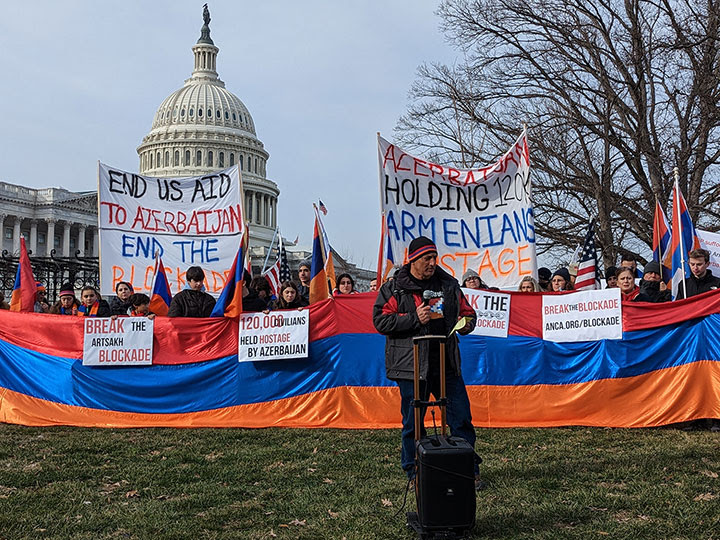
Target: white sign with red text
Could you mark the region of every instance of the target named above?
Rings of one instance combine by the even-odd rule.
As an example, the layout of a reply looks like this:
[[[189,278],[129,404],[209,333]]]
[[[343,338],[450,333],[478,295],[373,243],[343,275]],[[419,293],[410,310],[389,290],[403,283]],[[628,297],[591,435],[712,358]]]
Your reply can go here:
[[[471,169],[440,165],[411,154],[378,136],[381,206],[386,218],[388,250],[397,262],[406,260],[409,243],[421,235],[430,238],[437,247],[438,265],[458,280],[469,269],[475,270],[487,284],[503,289],[515,289],[524,275],[537,277],[534,216],[531,193],[530,158],[527,135],[524,131],[505,154],[489,165]]]
[[[572,342],[593,341],[605,339],[622,339],[622,315],[620,293],[619,288],[584,291],[565,294],[548,294],[542,296],[542,310],[543,340],[558,342]]]
[[[180,292],[186,285],[185,271],[190,266],[201,266],[205,274],[205,286],[208,293],[217,296],[223,289],[246,226],[243,214],[243,192],[238,165],[201,176],[182,178],[163,178],[145,177],[99,163],[98,217],[100,248],[100,278],[103,295],[114,295],[117,284],[121,281],[129,282],[135,292],[150,294],[155,272],[155,254],[159,253],[163,261],[172,294]]]
[[[720,276],[720,234],[696,229],[696,233],[700,242],[700,247],[707,250],[710,255],[710,260],[709,269],[715,277]]]
[[[83,366],[107,366],[152,365],[154,320],[143,317],[123,317],[114,319],[89,317],[84,320],[84,333]]]
[[[261,313],[243,313],[239,319],[238,358],[240,362],[306,358],[308,354],[309,324],[309,310],[274,311],[267,314]]]
[[[507,337],[510,318],[510,312],[511,294],[495,292],[484,290],[462,289],[465,296],[472,308],[475,310],[477,317],[476,327],[470,334],[497,337]]]

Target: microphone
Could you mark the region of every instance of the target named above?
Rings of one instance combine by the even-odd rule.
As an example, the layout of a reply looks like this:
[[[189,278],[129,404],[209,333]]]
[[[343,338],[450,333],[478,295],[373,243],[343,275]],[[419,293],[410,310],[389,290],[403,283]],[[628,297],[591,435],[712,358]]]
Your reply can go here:
[[[429,305],[429,300],[435,296],[434,292],[429,290],[425,290],[424,292],[423,290],[423,301],[422,305],[425,306]]]

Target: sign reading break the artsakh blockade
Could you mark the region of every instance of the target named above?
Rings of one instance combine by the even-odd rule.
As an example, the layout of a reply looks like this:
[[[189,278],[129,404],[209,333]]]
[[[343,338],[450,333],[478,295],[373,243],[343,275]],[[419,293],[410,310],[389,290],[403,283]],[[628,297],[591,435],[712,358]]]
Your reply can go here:
[[[185,178],[154,178],[142,176],[99,164],[99,209],[101,294],[113,295],[118,281],[126,281],[132,284],[135,292],[149,292],[153,283],[155,253],[159,251],[173,295],[185,287],[185,272],[189,266],[200,266],[205,271],[207,292],[218,295],[222,289],[239,246],[245,228],[242,207],[242,189],[238,165],[204,176]]]
[[[535,236],[529,172],[529,155],[526,132],[513,145],[495,164],[477,169],[461,169],[439,165],[411,155],[379,136],[380,189],[383,209],[386,216],[389,241],[396,261],[401,262],[405,259],[410,241],[421,235],[431,238],[438,248],[438,264],[459,280],[468,269],[476,270],[489,286],[515,290],[523,276],[537,276],[535,249]]]

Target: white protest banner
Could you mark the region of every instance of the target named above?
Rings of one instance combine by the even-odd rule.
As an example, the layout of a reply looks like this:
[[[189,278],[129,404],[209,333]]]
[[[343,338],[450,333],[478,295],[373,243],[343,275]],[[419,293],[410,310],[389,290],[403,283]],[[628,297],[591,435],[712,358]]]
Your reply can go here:
[[[201,266],[206,274],[206,290],[216,296],[222,289],[240,243],[245,225],[242,210],[242,189],[238,166],[199,177],[170,179],[145,177],[99,164],[99,209],[101,294],[113,295],[118,281],[130,282],[136,292],[149,293],[153,278],[155,253],[159,251],[163,261],[172,293],[177,293],[185,286],[185,272],[189,266]]]
[[[707,250],[710,255],[709,269],[715,277],[720,276],[720,234],[696,229],[696,233],[700,243],[700,247]]]
[[[542,295],[542,310],[543,340],[558,342],[572,342],[593,341],[605,339],[622,339],[622,317],[620,292],[619,288],[586,291],[557,295]]]
[[[471,307],[475,310],[477,317],[476,327],[470,334],[497,337],[507,337],[510,319],[510,313],[511,295],[507,293],[501,293],[492,291],[468,289],[463,288],[463,292]]]
[[[240,362],[303,358],[308,357],[309,321],[309,311],[307,309],[300,311],[295,310],[285,311],[277,311],[266,314],[262,313],[245,313],[241,315],[239,322],[238,351],[238,358]]]
[[[537,277],[534,222],[531,195],[529,154],[525,131],[514,145],[495,163],[484,168],[466,170],[442,166],[411,155],[382,138],[378,138],[380,177],[381,208],[386,214],[389,240],[396,260],[401,262],[406,258],[408,246],[411,240],[422,235],[431,238],[438,248],[439,265],[459,280],[468,269],[476,270],[485,282],[492,286],[514,290],[524,275]]]
[[[83,365],[90,366],[105,366],[152,365],[154,320],[143,317],[121,317],[116,319],[88,317],[84,319],[84,332]]]

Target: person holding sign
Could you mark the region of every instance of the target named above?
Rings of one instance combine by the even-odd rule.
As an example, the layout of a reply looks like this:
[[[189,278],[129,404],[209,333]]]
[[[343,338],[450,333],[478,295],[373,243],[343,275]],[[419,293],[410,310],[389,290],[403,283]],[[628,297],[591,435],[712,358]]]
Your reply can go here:
[[[100,297],[95,288],[91,286],[84,286],[81,291],[81,304],[77,311],[77,316],[98,317],[109,317],[112,315],[110,307],[106,301]]]
[[[272,302],[269,309],[274,311],[277,310],[296,309],[300,310],[308,304],[304,297],[299,294],[298,287],[293,281],[286,281],[281,284],[279,291],[279,296],[276,300]]]
[[[190,266],[186,272],[186,277],[188,288],[183,290],[174,296],[171,301],[168,312],[168,317],[209,317],[215,305],[215,299],[209,294],[203,291],[205,275],[201,267],[197,266]]]
[[[151,312],[149,308],[150,302],[150,298],[146,295],[142,293],[133,293],[128,299],[131,307],[127,311],[126,315],[134,317],[146,317],[151,320],[155,318],[155,314]]]
[[[467,301],[457,281],[437,265],[437,248],[430,238],[420,236],[410,243],[408,251],[408,263],[401,267],[395,278],[381,287],[373,308],[373,323],[378,332],[386,336],[386,376],[397,383],[401,393],[402,433],[401,464],[409,479],[415,476],[415,453],[413,399],[413,352],[412,337],[420,335],[437,334],[448,336],[461,318],[467,321],[457,332],[467,335],[475,328],[477,314]],[[452,435],[461,437],[474,447],[476,436],[472,422],[469,399],[461,373],[461,362],[457,336],[453,333],[446,341],[446,373],[447,419]],[[423,342],[420,346],[420,385],[421,399],[427,400],[431,393],[437,398],[439,394],[439,344]],[[483,486],[478,476],[478,467],[475,463],[476,489]]]
[[[129,300],[134,291],[132,286],[129,282],[121,281],[115,286],[116,296],[110,299],[109,304],[113,315],[126,315],[128,311],[132,306]]]

